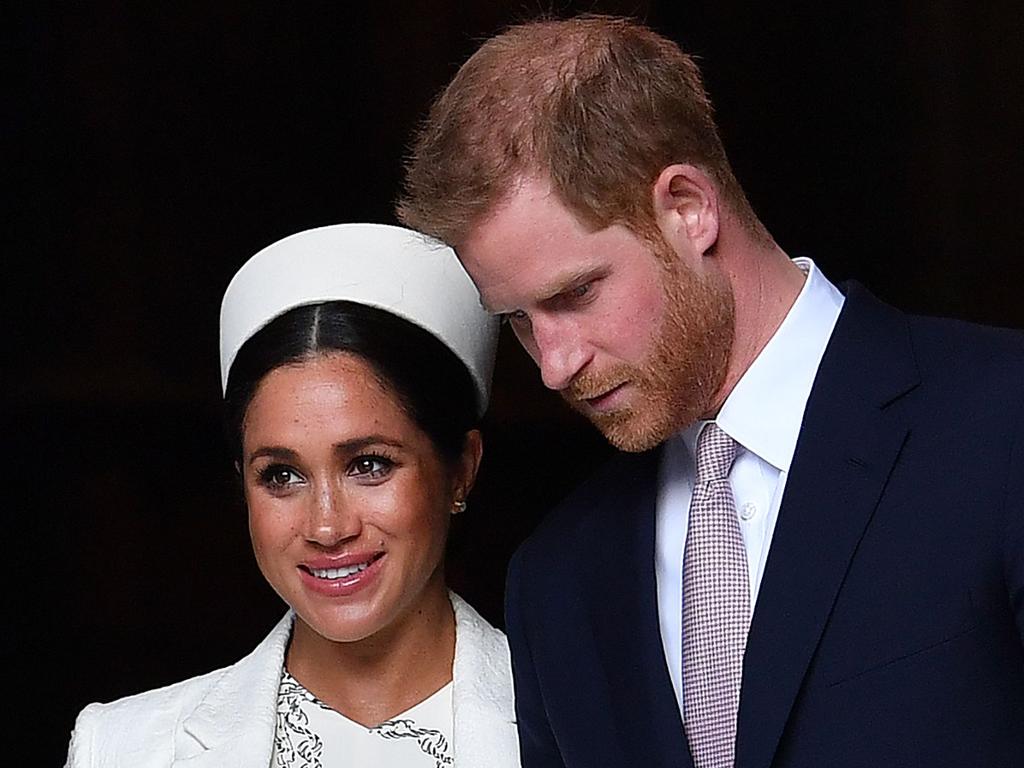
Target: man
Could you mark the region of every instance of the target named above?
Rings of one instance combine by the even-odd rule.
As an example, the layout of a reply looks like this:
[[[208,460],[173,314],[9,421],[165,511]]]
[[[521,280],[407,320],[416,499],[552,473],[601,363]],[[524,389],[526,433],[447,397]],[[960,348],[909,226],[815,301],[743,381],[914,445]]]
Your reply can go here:
[[[552,514],[515,556],[509,570],[507,610],[524,766],[1021,766],[1024,758],[1024,344],[1019,334],[902,315],[851,284],[841,293],[807,260],[790,260],[757,219],[729,167],[696,66],[674,44],[627,20],[591,17],[520,25],[485,43],[438,98],[415,146],[399,211],[404,222],[453,244],[489,310],[507,317],[547,384],[588,417],[624,454]]]

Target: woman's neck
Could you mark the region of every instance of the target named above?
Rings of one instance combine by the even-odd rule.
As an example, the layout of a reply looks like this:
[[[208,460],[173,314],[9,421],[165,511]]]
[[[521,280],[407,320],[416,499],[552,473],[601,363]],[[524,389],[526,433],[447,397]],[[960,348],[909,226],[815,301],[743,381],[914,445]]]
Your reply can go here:
[[[373,726],[392,718],[422,701],[451,681],[455,642],[455,618],[444,584],[440,588],[428,589],[418,605],[408,611],[406,616],[371,636],[356,642],[335,642],[320,635],[297,616],[286,660],[286,668],[304,687],[324,702],[350,719],[367,726]]]

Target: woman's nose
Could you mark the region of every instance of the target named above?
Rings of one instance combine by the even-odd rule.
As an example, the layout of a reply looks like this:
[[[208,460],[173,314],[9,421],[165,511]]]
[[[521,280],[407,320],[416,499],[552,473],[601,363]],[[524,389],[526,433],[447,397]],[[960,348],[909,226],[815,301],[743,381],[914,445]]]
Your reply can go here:
[[[318,485],[312,502],[305,533],[307,540],[325,548],[333,547],[349,539],[357,537],[361,531],[362,522],[358,513],[342,491],[330,483],[323,483]]]

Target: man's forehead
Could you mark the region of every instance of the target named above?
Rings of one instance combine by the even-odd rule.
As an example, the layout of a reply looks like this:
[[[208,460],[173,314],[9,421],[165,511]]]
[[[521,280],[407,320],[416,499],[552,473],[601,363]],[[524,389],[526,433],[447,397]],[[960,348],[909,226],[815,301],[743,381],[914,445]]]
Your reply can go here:
[[[527,307],[563,292],[606,264],[606,257],[621,248],[625,229],[614,227],[596,230],[573,213],[552,190],[550,182],[542,179],[524,179],[492,213],[475,224],[455,250],[480,292],[483,305],[488,311],[499,313]]]
[[[494,237],[504,240],[527,241],[538,238],[543,239],[562,233],[585,233],[589,230],[578,217],[565,205],[548,180],[537,177],[518,178],[510,187],[509,191],[484,215],[471,226],[463,242],[473,244],[482,244]]]
[[[549,256],[551,250],[572,245],[593,232],[552,193],[543,188],[524,186],[509,197],[487,217],[472,227],[463,241],[461,249],[471,258],[484,262],[496,255],[503,255],[511,251],[521,254],[541,253]]]

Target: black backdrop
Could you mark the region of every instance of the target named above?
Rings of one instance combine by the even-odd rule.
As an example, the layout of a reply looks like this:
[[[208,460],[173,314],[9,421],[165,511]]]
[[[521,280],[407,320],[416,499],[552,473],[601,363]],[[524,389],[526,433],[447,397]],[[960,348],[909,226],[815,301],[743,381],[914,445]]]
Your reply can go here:
[[[483,36],[539,10],[635,13],[700,56],[730,154],[756,208],[785,250],[813,256],[835,281],[855,276],[884,298],[908,309],[1024,328],[1019,247],[1024,89],[1022,9],[1016,3],[912,0],[850,4],[708,1],[545,3],[433,0],[302,6],[228,0],[217,3],[86,2],[62,8],[39,4],[5,15],[7,71],[16,75],[4,125],[10,210],[3,259],[6,345],[3,432],[8,449],[7,544],[9,705],[17,713],[11,748],[30,747],[34,765],[60,764],[75,711],[85,704],[160,685],[233,661],[254,645],[283,609],[253,565],[241,506],[219,433],[216,323],[219,298],[232,272],[257,249],[299,229],[345,220],[389,221],[408,135],[434,95]],[[608,452],[600,440],[540,387],[529,363],[509,339],[503,339],[480,486],[453,534],[450,581],[499,624],[503,572],[509,553],[549,507]]]

